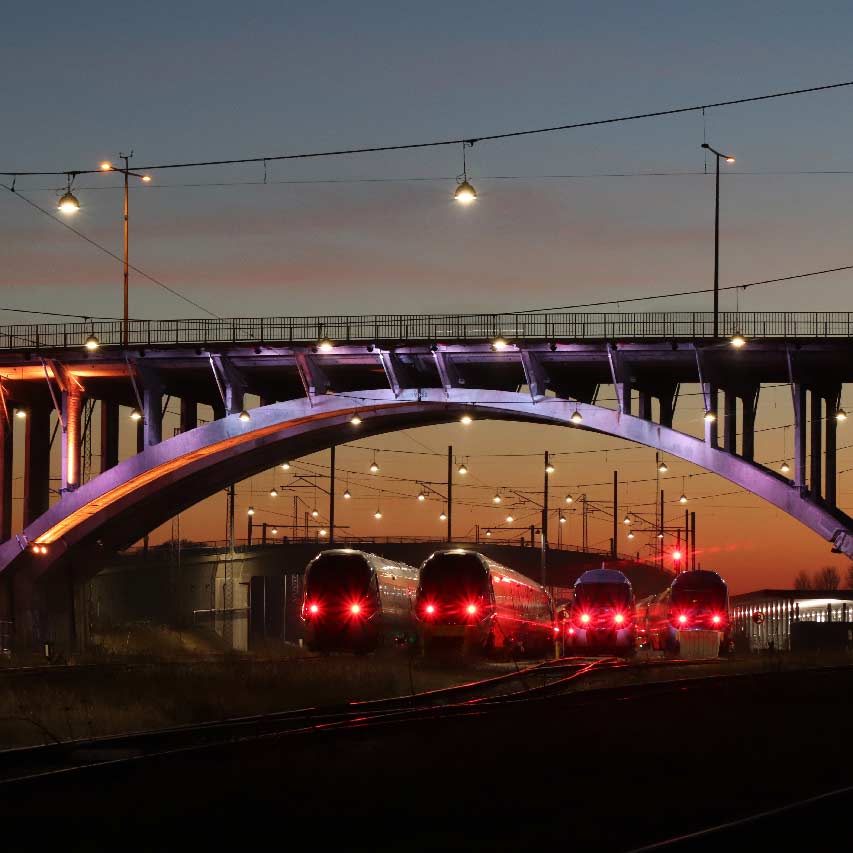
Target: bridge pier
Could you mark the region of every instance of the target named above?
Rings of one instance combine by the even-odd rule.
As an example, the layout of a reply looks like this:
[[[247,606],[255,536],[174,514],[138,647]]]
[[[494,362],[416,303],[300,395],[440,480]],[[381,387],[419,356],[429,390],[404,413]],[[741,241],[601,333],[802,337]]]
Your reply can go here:
[[[198,427],[198,405],[196,401],[184,398],[180,398],[180,430],[182,434]]]
[[[62,463],[61,492],[74,491],[80,484],[81,434],[81,417],[83,401],[82,390],[75,384],[69,383],[67,389],[62,391]]]
[[[26,424],[23,509],[23,525],[27,526],[49,508],[50,466],[50,427],[52,408],[49,402],[39,401],[31,405]]]
[[[703,396],[706,408],[710,411],[716,414],[718,411],[718,387],[709,383],[703,383]],[[711,421],[705,421],[704,438],[706,444],[713,448],[718,448],[719,424],[717,418]]]
[[[806,402],[806,386],[795,382],[792,386],[792,392],[794,412],[794,483],[802,492],[806,487],[806,415],[807,411]]]
[[[119,458],[119,404],[111,401],[102,400],[100,404],[100,430],[101,474],[118,464]]]
[[[758,400],[760,390],[760,386],[755,386],[742,392],[740,396],[742,404],[742,447],[741,454],[743,458],[749,461],[754,461],[755,429],[755,424]]]
[[[13,480],[13,429],[12,414],[9,408],[9,401],[6,400],[5,410],[0,417],[0,541],[5,541],[11,538],[13,494],[12,490]]]
[[[824,396],[825,410],[825,447],[824,460],[825,490],[824,497],[828,504],[835,506],[837,497],[837,423],[835,415],[839,407],[841,391],[840,385],[829,390]]]
[[[146,383],[143,392],[143,401],[144,447],[154,446],[162,441],[162,388],[158,385],[150,385]]]
[[[822,495],[822,396],[816,389],[812,388],[810,392],[810,419],[811,457],[810,488],[812,496],[816,499],[820,499]]]
[[[729,453],[736,454],[737,450],[737,395],[733,390],[726,388],[724,392],[723,443],[723,449]]]

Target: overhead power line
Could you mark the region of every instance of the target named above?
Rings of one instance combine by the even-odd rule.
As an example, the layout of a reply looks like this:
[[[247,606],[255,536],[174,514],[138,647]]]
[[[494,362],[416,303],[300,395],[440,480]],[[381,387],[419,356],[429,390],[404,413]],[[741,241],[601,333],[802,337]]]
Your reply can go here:
[[[0,187],[6,190],[15,197],[20,199],[38,211],[110,257],[121,263],[125,260],[97,241],[57,217],[50,212],[8,185],[0,183]],[[145,278],[178,298],[216,319],[221,319],[221,317],[133,264],[128,264],[129,268]]]
[[[593,120],[535,128],[521,129],[486,135],[458,137],[412,143],[379,145],[369,147],[334,149],[309,152],[223,159],[217,160],[164,163],[138,167],[140,171],[145,171],[272,162],[277,161],[322,158],[469,144],[510,139],[639,120],[648,119],[757,102],[842,88],[853,86],[853,80],[761,95]],[[4,171],[0,174],[9,177],[76,175],[97,173],[100,169],[53,169],[36,171]]]

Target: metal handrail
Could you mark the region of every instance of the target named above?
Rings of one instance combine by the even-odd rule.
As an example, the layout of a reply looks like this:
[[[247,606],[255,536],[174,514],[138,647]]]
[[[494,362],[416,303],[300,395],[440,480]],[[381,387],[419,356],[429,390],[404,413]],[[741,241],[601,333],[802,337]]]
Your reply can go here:
[[[130,320],[127,340],[130,347],[204,346],[222,344],[311,345],[326,337],[334,343],[376,342],[425,343],[491,341],[500,336],[510,341],[557,341],[630,339],[701,340],[713,339],[713,312],[648,312],[644,313],[518,313],[435,315],[370,315],[158,320]],[[719,316],[720,336],[727,337],[739,333],[749,338],[780,339],[853,338],[853,312],[722,312]],[[121,320],[50,324],[16,324],[0,326],[0,350],[50,350],[82,347],[87,337],[94,332],[102,346],[121,346],[122,332]]]

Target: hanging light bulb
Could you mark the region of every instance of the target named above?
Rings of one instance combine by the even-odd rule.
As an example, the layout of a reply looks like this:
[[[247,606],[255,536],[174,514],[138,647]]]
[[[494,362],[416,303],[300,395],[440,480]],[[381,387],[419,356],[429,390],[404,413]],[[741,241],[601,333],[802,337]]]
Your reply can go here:
[[[583,419],[579,411],[576,409],[570,417],[571,423],[576,425],[582,423]]]
[[[442,511],[439,515],[439,520],[443,522],[447,520],[447,516],[446,512],[443,510]]]
[[[729,341],[734,348],[739,349],[745,346],[747,342],[743,335],[738,332],[736,332]]]
[[[496,351],[501,351],[507,348],[508,342],[502,337],[497,337],[492,343],[492,348]]]
[[[663,459],[659,463],[658,467],[658,471],[661,473],[665,473],[668,471],[668,467]]]
[[[85,343],[85,348],[90,351],[96,351],[100,346],[100,342],[96,335],[93,333],[86,338]]]
[[[374,518],[378,520],[379,520],[383,517],[381,511],[378,507],[376,511],[374,514]]]
[[[380,468],[376,461],[375,456],[374,457],[369,469],[371,474],[375,474],[379,472]]]
[[[686,504],[688,501],[686,494],[682,493],[679,499],[679,503],[682,504]]]
[[[496,493],[492,499],[494,504],[499,504],[502,502],[502,498],[500,494]]]
[[[713,423],[716,419],[716,413],[713,409],[709,409],[704,412],[704,421],[707,423]]]
[[[27,414],[26,410],[21,408],[17,408],[14,413],[16,418],[21,419],[21,420],[26,419]]]
[[[319,530],[319,535],[321,538],[326,536],[327,535],[327,531],[324,527]]]
[[[468,425],[472,422],[473,418],[468,414],[466,413],[461,416],[460,421],[463,425]]]
[[[628,525],[632,524],[632,520],[628,514],[627,513],[623,519],[623,524]]]
[[[278,533],[278,529],[275,527],[273,527],[271,531],[272,536],[276,536]]]
[[[270,498],[274,498],[278,497],[278,491],[277,491],[274,486],[270,491]]]
[[[65,214],[72,215],[80,210],[80,205],[78,200],[72,193],[69,189],[60,199],[57,205],[58,210]]]
[[[424,502],[426,499],[426,495],[425,493],[422,489],[417,496],[417,500],[420,502]]]
[[[100,170],[103,171],[110,171],[114,168],[113,167],[111,163],[107,161],[105,161],[100,164]]]
[[[135,406],[130,413],[130,418],[135,421],[141,420],[143,416],[141,411]]]
[[[333,348],[333,344],[327,337],[323,337],[317,344],[317,349],[321,352],[330,352]]]
[[[628,539],[630,540],[634,538],[635,538],[633,531],[629,530],[627,536]]]
[[[316,508],[314,509],[313,509],[311,513],[312,517],[316,519],[317,518],[319,517],[319,512]]]
[[[249,506],[247,511],[247,515],[250,516],[254,516],[255,512],[253,506]]]
[[[559,517],[559,522],[560,524],[564,524],[568,521],[567,520],[565,516],[561,514]]]
[[[362,418],[355,412],[350,419],[350,423],[355,426],[359,426],[362,422]]]
[[[347,500],[351,499],[351,494],[348,488],[347,488],[343,494],[343,498]]]
[[[506,516],[506,521],[507,523],[511,523],[515,520],[513,515],[511,513]]]
[[[661,540],[664,538],[664,535],[662,531],[660,531],[661,532],[658,532],[657,537],[660,541]]]
[[[780,471],[785,474],[789,473],[790,471],[790,467],[787,461],[783,461],[782,465],[780,467]]]
[[[551,474],[555,472],[555,467],[549,462],[545,467],[545,471],[547,474]]]
[[[567,494],[565,498],[565,504],[569,504],[573,503],[573,499],[571,495]]]
[[[280,466],[282,470],[286,471],[290,469],[291,465],[292,464],[288,461],[284,461]]]
[[[458,472],[460,475],[464,475],[468,473],[468,470],[464,462],[458,467]]]
[[[845,411],[841,408],[839,408],[836,413],[835,416],[836,421],[843,422],[847,420],[847,415]]]
[[[248,422],[251,418],[250,414],[246,410],[242,410],[238,417],[241,422]]]
[[[485,532],[485,536],[487,537],[491,537],[492,535],[492,533],[490,529],[487,529]]]
[[[454,198],[456,201],[466,205],[474,202],[477,198],[477,193],[473,185],[468,182],[467,176],[466,147],[472,146],[474,142],[469,142],[463,141],[462,145],[463,161],[463,174],[456,179],[462,178],[454,193]]]

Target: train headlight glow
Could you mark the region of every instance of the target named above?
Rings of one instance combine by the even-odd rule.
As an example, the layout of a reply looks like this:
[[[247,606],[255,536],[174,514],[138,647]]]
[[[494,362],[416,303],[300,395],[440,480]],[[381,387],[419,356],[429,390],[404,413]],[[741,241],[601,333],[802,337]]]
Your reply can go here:
[[[720,623],[721,619],[722,618],[718,615],[714,615],[712,619],[712,621],[715,625]]]

